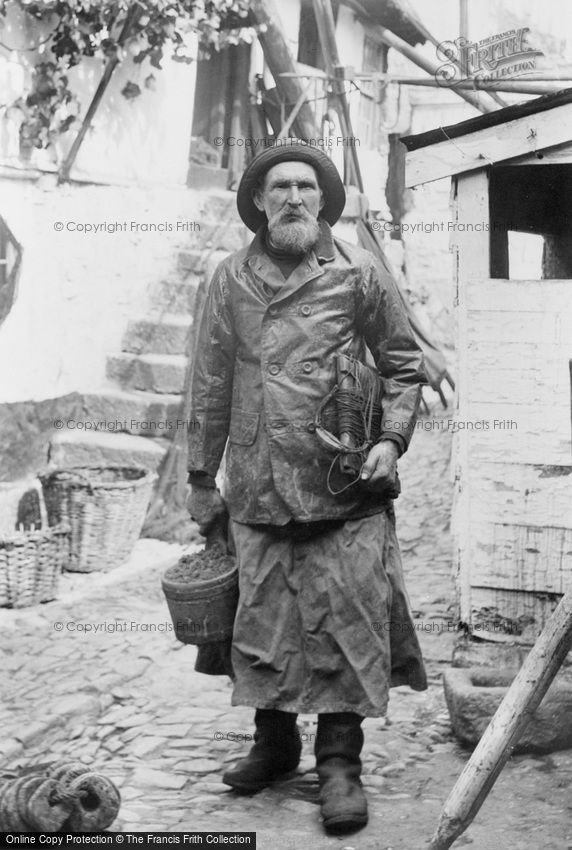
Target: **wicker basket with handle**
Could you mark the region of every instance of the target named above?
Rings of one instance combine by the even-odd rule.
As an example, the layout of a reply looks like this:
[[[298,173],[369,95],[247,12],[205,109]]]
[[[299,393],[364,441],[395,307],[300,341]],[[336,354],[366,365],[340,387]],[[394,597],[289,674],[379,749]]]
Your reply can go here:
[[[56,598],[60,575],[69,555],[69,528],[61,524],[53,527],[36,530],[0,532],[0,606],[17,608],[30,606]]]
[[[104,466],[85,466],[56,469],[39,476],[42,484],[49,525],[55,525],[63,521],[71,527],[69,560],[64,568],[69,571],[84,572],[113,569],[128,558],[141,532],[150,499],[155,474],[145,467],[137,466],[108,465]]]

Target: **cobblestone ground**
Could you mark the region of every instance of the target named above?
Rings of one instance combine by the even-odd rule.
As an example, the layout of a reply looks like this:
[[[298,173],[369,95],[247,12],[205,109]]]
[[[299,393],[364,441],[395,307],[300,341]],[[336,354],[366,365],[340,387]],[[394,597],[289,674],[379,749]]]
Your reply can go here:
[[[442,804],[468,756],[453,740],[441,686],[441,672],[450,660],[453,643],[453,593],[449,523],[452,487],[449,470],[450,433],[435,426],[417,432],[410,454],[400,463],[404,491],[397,503],[398,527],[410,595],[428,668],[430,687],[425,694],[394,688],[387,718],[365,721],[364,782],[370,801],[371,821],[365,830],[344,839],[323,836],[319,820],[318,789],[312,754],[315,717],[300,717],[305,746],[302,764],[294,777],[250,798],[238,796],[221,783],[221,767],[247,752],[253,710],[230,707],[230,682],[226,679],[194,673],[195,649],[176,642],[158,580],[162,571],[177,559],[182,548],[148,540],[140,540],[130,563],[108,574],[66,575],[58,600],[29,610],[0,611],[2,687],[0,770],[5,776],[23,767],[73,757],[93,766],[115,781],[121,790],[122,807],[113,829],[148,830],[255,830],[260,848],[339,848],[343,850],[416,850],[427,845]],[[473,826],[454,846],[472,845],[478,850],[572,848],[570,783],[572,776],[572,754],[559,753],[544,757],[517,757],[510,761]]]

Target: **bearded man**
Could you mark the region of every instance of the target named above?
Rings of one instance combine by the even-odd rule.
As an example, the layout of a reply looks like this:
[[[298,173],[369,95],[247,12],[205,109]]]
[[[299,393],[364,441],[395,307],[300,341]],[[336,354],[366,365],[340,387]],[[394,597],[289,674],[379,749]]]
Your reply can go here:
[[[318,714],[315,750],[323,824],[328,832],[344,834],[367,823],[367,805],[360,779],[363,718],[384,716],[391,685],[408,684],[419,691],[426,687],[424,668],[412,623],[403,579],[392,506],[398,457],[407,449],[414,424],[424,375],[421,356],[391,274],[369,253],[333,237],[331,227],[342,213],[346,196],[336,168],[323,152],[306,146],[290,144],[265,150],[245,169],[236,201],[241,218],[256,235],[249,246],[224,260],[213,275],[199,327],[191,380],[192,416],[197,425],[189,436],[189,508],[204,534],[228,509],[239,571],[239,597],[231,653],[234,682],[232,704],[255,707],[255,742],[249,754],[226,771],[222,780],[241,793],[255,793],[298,767],[302,747],[296,723],[298,713]],[[383,387],[383,431],[370,450],[358,481],[350,482],[316,434],[316,411],[336,382],[336,356],[350,353],[364,362],[369,350]],[[214,482],[227,441],[224,500]]]

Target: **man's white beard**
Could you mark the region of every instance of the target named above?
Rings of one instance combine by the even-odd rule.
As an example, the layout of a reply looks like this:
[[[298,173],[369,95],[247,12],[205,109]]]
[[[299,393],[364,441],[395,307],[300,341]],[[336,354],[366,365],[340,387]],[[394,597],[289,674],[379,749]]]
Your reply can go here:
[[[269,220],[268,227],[271,244],[278,249],[287,253],[298,255],[306,253],[317,243],[319,236],[319,228],[318,221],[307,214],[293,218],[281,212]]]

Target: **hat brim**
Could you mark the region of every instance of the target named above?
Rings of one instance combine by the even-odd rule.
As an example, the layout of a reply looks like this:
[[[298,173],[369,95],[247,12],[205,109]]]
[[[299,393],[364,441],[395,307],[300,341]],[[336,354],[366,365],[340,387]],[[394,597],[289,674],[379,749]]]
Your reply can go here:
[[[266,149],[255,157],[244,172],[237,191],[237,206],[240,217],[247,227],[255,233],[267,220],[266,214],[257,208],[253,200],[253,191],[262,177],[276,164],[288,161],[296,161],[305,162],[313,166],[317,173],[319,182],[324,195],[324,205],[319,215],[331,225],[335,225],[344,210],[346,198],[344,187],[336,167],[323,151],[292,139],[286,139],[284,144]]]

